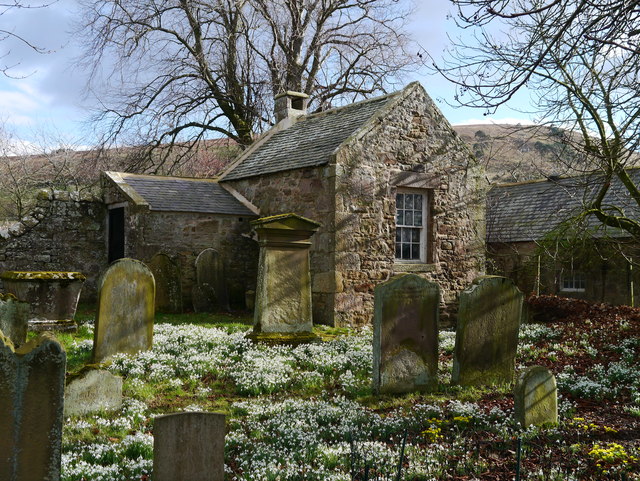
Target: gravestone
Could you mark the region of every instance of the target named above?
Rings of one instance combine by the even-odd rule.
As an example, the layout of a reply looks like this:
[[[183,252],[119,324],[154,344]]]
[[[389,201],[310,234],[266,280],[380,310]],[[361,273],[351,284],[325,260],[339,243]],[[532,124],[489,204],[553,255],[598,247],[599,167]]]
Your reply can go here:
[[[521,426],[525,428],[531,425],[540,426],[547,424],[558,424],[557,384],[554,375],[546,368],[542,366],[534,366],[528,368],[519,375],[514,392],[514,409],[515,419]]]
[[[66,384],[64,396],[65,396],[64,412],[65,416],[82,415],[102,410],[107,411],[113,411],[118,410],[122,406],[123,396],[122,392],[123,384],[122,378],[104,370],[89,368],[72,377]]]
[[[251,222],[257,234],[260,250],[254,317],[254,333],[312,333],[311,282],[309,256],[311,237],[321,225],[295,214],[284,214],[255,220]]]
[[[148,265],[154,276],[156,286],[155,307],[156,311],[170,313],[182,313],[182,299],[181,278],[180,269],[177,263],[172,260],[167,254],[159,253],[152,257]]]
[[[400,393],[430,390],[437,384],[438,342],[438,330],[440,290],[438,285],[414,274],[406,274],[397,276],[377,286],[374,291],[373,385],[375,393]]]
[[[217,310],[229,310],[229,302],[224,263],[224,261],[218,252],[211,247],[202,251],[197,257],[195,262],[196,270],[196,283],[194,286],[192,295],[194,311],[198,312],[213,312]]]
[[[13,294],[0,294],[0,329],[12,342],[16,346],[20,346],[26,341],[28,321],[30,313],[30,307],[28,303],[19,301]]]
[[[484,276],[475,280],[471,286],[460,294],[454,355],[452,382],[458,384],[467,386],[504,384],[513,382],[519,329],[522,309],[523,295],[510,279],[497,276]]]
[[[112,263],[102,275],[98,283],[98,303],[94,334],[93,357],[93,363],[100,363],[116,353],[126,353],[133,354],[137,352],[151,349],[153,336],[155,284],[153,275],[147,266],[141,262],[133,259],[123,258]]]
[[[2,424],[0,431],[0,479],[4,481],[34,481],[38,480],[60,481],[64,385],[66,362],[66,354],[63,348],[51,334],[43,333],[37,338],[14,350],[12,343],[0,335],[0,404],[0,417]]]
[[[154,481],[224,481],[224,475],[225,418],[224,414],[197,412],[187,412],[160,416],[154,418],[154,444],[153,477]]]

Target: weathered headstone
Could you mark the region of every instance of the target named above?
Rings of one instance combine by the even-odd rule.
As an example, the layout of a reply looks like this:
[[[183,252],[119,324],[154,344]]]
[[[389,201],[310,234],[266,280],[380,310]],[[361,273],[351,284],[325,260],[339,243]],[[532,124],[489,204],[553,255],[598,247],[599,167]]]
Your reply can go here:
[[[438,329],[440,290],[438,285],[414,274],[397,276],[375,288],[374,295],[373,385],[375,393],[399,393],[429,390],[437,384],[438,345]]]
[[[254,317],[254,333],[310,333],[312,328],[311,278],[310,274],[309,251],[311,243],[311,237],[321,224],[294,214],[284,214],[276,216],[259,219],[251,223],[257,234],[260,247],[259,264]]]
[[[194,287],[192,295],[194,310],[197,312],[213,312],[220,309],[225,310],[229,310],[229,303],[225,272],[224,261],[218,252],[219,251],[209,248],[202,251],[197,257],[195,262],[196,270],[196,283]]]
[[[470,386],[475,385],[493,385],[513,382],[515,370],[515,360],[522,309],[523,295],[510,279],[497,276],[484,276],[475,280],[471,287],[460,293],[452,378],[453,383]]]
[[[546,368],[542,366],[534,366],[526,369],[519,375],[514,392],[514,409],[515,419],[521,426],[526,428],[531,425],[540,426],[547,424],[557,424],[558,420],[557,386],[554,375]]]
[[[94,333],[93,362],[101,362],[117,353],[133,353],[151,349],[153,336],[155,284],[153,275],[147,266],[136,260],[125,258],[113,262],[102,275],[98,283],[98,306]]]
[[[224,481],[224,475],[225,418],[224,414],[197,412],[186,412],[155,417],[154,422],[154,446],[153,477],[154,481]]]
[[[26,341],[28,321],[30,312],[30,307],[28,303],[19,301],[13,294],[0,294],[0,329],[12,342],[16,346],[20,346]]]
[[[105,370],[95,369],[87,369],[72,377],[67,383],[64,392],[65,399],[64,412],[65,416],[82,415],[102,410],[107,411],[113,411],[118,410],[122,406],[123,396],[122,392],[123,384],[122,378],[111,373]]]
[[[166,254],[160,253],[153,256],[148,265],[154,276],[156,284],[155,309],[157,311],[169,313],[182,313],[182,298],[181,277],[179,265],[175,262]]]
[[[56,481],[60,481],[64,385],[66,361],[66,352],[50,333],[45,333],[14,351],[12,344],[0,334],[0,417],[2,424],[0,431],[0,479],[4,481]]]
[[[3,282],[5,290],[30,305],[30,311],[28,323],[31,330],[48,330],[75,331],[78,327],[73,320],[76,310],[81,290],[86,278],[82,273],[62,271],[5,271],[0,276]]]

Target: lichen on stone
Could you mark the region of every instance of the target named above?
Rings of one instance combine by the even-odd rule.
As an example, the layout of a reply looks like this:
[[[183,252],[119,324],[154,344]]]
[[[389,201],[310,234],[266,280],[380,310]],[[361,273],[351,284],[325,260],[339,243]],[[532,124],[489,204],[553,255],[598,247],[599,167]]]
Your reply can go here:
[[[0,276],[1,279],[8,280],[81,280],[86,280],[86,276],[80,272],[62,271],[5,271]]]

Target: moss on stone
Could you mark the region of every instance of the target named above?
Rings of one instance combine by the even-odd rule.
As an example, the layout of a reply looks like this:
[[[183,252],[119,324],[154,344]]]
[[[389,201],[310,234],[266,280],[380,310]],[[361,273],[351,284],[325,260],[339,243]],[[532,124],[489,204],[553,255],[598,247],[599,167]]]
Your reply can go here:
[[[86,276],[80,272],[58,271],[4,271],[0,276],[1,279],[6,280],[44,280],[42,281],[51,280],[86,280]]]
[[[255,343],[263,343],[271,346],[282,345],[295,346],[308,343],[321,342],[320,337],[313,333],[304,332],[298,333],[259,333],[253,332],[245,336]]]

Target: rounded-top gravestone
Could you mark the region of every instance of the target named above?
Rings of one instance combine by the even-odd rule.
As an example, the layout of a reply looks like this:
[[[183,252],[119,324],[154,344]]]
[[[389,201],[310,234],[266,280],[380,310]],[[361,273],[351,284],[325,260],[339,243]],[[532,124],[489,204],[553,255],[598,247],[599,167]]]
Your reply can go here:
[[[224,260],[216,249],[208,248],[202,251],[197,257],[195,262],[196,272],[196,283],[194,286],[192,295],[194,311],[198,312],[213,312],[217,310],[229,310],[229,302],[225,271]]]
[[[160,312],[171,313],[182,313],[182,294],[180,266],[167,255],[163,253],[158,253],[151,258],[148,265],[154,276],[156,284],[155,309]]]
[[[506,384],[513,382],[515,371],[515,361],[522,310],[523,295],[510,278],[496,276],[484,276],[475,280],[471,286],[460,294],[454,355],[452,382],[466,386]]]
[[[399,393],[429,390],[437,384],[439,304],[440,300],[440,290],[438,285],[414,274],[403,274],[375,287],[374,296],[373,386],[376,393]]]
[[[557,393],[557,387],[554,375],[546,368],[542,366],[532,366],[523,371],[519,376],[514,392],[514,411],[516,422],[520,423],[522,427],[527,427],[531,425],[541,426],[547,424],[557,424],[558,420]]]
[[[93,362],[101,362],[117,353],[135,353],[141,351],[148,350],[152,348],[155,295],[155,283],[153,275],[149,268],[141,262],[133,259],[124,258],[113,262],[102,275],[98,284],[98,307],[94,335]]]

